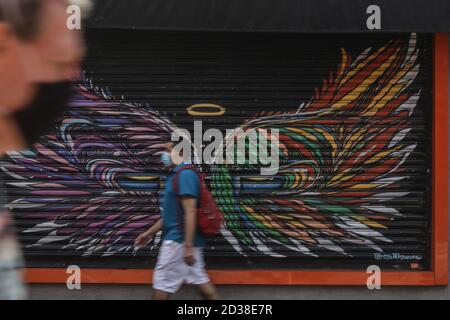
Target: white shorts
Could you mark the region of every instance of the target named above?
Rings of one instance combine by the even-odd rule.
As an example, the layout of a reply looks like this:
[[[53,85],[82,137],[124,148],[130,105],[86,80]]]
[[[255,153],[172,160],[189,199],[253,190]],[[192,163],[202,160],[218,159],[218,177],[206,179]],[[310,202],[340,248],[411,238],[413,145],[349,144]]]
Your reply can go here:
[[[198,285],[206,283],[210,281],[205,269],[205,265],[204,261],[202,248],[194,246],[193,251],[195,262],[193,266],[188,266],[184,261],[184,245],[171,240],[164,240],[160,248],[153,276],[153,288],[159,290],[169,293],[176,293],[184,283]]]

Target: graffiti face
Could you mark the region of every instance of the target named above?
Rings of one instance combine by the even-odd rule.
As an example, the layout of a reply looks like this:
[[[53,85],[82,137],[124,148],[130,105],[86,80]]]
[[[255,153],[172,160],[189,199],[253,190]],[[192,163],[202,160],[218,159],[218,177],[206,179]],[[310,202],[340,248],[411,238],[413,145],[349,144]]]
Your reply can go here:
[[[407,199],[409,192],[403,187],[409,173],[402,167],[418,146],[410,136],[413,123],[411,119],[421,93],[412,87],[419,71],[417,40],[413,34],[408,42],[392,41],[377,49],[367,49],[354,59],[344,50],[336,70],[309,101],[300,101],[298,110],[254,112],[252,117],[230,129],[254,130],[260,132],[275,130],[279,133],[277,149],[280,169],[274,175],[261,176],[259,164],[214,164],[205,168],[213,195],[224,214],[226,223],[221,235],[238,254],[274,257],[294,257],[301,256],[318,258],[332,254],[350,258],[361,250],[381,255],[384,247],[395,243],[389,234],[390,223],[408,214],[395,205],[395,199]],[[159,195],[166,175],[159,158],[172,133],[181,126],[152,108],[121,101],[87,84],[77,86],[69,114],[59,123],[56,134],[48,136],[28,152],[10,154],[11,161],[4,164],[4,171],[15,180],[11,184],[14,199],[9,205],[30,222],[23,234],[35,236],[33,247],[56,245],[60,250],[74,250],[84,255],[111,255],[132,252],[135,236],[159,219]],[[224,112],[222,105],[192,105],[190,112]],[[252,148],[251,141],[245,147]]]

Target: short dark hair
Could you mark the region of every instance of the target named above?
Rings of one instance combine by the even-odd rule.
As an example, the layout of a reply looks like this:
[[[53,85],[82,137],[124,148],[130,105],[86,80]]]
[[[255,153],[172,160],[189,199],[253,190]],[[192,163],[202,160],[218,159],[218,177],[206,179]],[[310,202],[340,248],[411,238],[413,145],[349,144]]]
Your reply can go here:
[[[39,21],[42,5],[44,0],[0,0],[0,22],[4,22],[8,23],[19,38],[26,40],[32,38],[37,32],[39,25]]]

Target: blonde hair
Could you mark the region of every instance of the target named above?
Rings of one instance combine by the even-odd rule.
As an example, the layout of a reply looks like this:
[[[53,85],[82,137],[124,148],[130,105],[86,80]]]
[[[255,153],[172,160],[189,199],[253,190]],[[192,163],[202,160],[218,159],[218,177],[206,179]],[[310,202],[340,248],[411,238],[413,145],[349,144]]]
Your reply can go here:
[[[43,0],[0,0],[0,22],[7,23],[17,35],[19,37],[23,39],[33,38],[37,29]]]
[[[38,29],[40,16],[44,0],[0,0],[0,23],[6,23],[11,26],[12,30],[16,33],[19,38],[26,40],[32,38],[36,33]],[[67,5],[78,5],[84,12],[86,17],[90,12],[92,8],[92,2],[89,0],[67,0]]]

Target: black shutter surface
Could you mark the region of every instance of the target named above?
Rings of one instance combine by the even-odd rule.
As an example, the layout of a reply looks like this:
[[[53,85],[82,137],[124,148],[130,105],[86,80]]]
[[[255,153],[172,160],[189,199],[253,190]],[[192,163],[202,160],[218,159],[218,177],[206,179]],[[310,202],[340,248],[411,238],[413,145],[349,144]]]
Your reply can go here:
[[[30,151],[10,154],[4,169],[10,192],[10,207],[14,210],[18,232],[29,264],[39,266],[56,266],[76,263],[89,266],[138,268],[152,266],[161,237],[136,252],[133,244],[135,237],[159,219],[162,191],[166,174],[159,160],[163,144],[175,128],[186,128],[192,133],[194,121],[203,121],[203,129],[232,129],[279,130],[279,172],[270,176],[260,176],[262,164],[202,165],[208,185],[225,216],[225,227],[219,235],[210,239],[205,250],[208,266],[212,268],[362,268],[374,264],[393,269],[423,270],[430,268],[431,197],[432,39],[422,34],[323,35],[165,32],[105,30],[90,30],[87,35],[89,54],[84,67],[85,79],[75,85],[73,101],[64,118],[55,125],[55,129]]]

